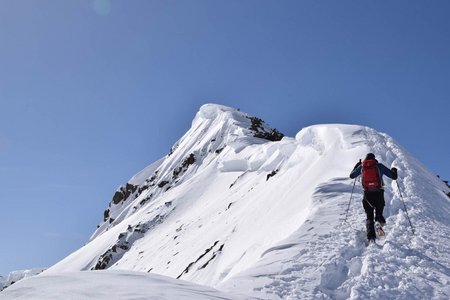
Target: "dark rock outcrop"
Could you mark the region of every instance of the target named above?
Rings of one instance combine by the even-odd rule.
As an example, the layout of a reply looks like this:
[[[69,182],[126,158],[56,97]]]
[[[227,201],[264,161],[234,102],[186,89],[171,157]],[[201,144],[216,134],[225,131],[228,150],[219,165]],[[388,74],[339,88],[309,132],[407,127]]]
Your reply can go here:
[[[274,170],[270,173],[268,175],[267,173],[266,180],[267,182],[271,176],[272,177],[274,176],[278,173],[278,169]]]
[[[138,187],[129,183],[128,182],[125,186],[121,186],[116,192],[113,197],[112,202],[112,203],[116,205],[127,199],[128,197],[136,191]]]
[[[195,163],[196,160],[194,155],[192,152],[188,157],[183,160],[182,164],[173,171],[173,175],[172,178],[175,179],[177,178],[188,169],[189,166]]]
[[[255,117],[246,117],[249,118],[251,122],[251,126],[249,129],[254,133],[254,137],[265,139],[271,141],[280,141],[284,136],[284,134],[280,132],[276,129],[272,129],[268,132],[264,129],[263,125],[264,121],[262,119]]]
[[[120,233],[115,243],[99,257],[95,266],[90,269],[92,270],[102,270],[108,268],[121,259],[126,252],[130,249],[134,242],[143,237],[146,232],[152,229],[157,225],[162,223],[167,215],[156,215],[153,219],[148,222],[142,224],[140,223],[134,226],[129,225],[126,232]]]

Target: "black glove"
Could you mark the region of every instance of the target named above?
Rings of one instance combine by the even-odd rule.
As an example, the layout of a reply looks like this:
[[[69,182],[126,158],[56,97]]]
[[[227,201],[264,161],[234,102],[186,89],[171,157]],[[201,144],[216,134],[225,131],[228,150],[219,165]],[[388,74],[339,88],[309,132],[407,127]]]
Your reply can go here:
[[[391,167],[391,171],[394,175],[394,178],[392,179],[396,180],[398,177],[397,168],[393,167],[392,169]]]

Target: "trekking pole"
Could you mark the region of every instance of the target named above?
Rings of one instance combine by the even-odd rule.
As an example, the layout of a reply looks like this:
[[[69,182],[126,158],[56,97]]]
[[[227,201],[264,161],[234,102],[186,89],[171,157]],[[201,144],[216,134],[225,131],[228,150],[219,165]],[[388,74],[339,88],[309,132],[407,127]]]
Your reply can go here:
[[[350,198],[346,212],[346,215],[343,223],[345,223],[347,219],[350,206],[352,198],[352,196],[354,191],[356,180],[358,178],[355,178],[353,185],[353,186]]]
[[[410,219],[409,216],[404,200],[400,189],[398,181],[396,179],[398,189],[402,202],[403,203],[407,218],[411,227],[413,235],[414,233],[415,235],[415,231]]]

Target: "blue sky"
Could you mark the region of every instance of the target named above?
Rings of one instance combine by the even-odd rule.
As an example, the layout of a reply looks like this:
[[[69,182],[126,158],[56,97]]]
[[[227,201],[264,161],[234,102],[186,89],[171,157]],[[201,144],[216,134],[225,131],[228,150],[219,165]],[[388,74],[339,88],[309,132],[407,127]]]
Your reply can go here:
[[[346,123],[366,125],[389,134],[432,170],[446,179],[450,178],[449,146],[450,110],[450,3],[446,1],[270,1],[264,0],[190,1],[120,1],[2,0],[0,4],[0,225],[3,244],[0,248],[0,275],[18,269],[50,266],[84,244],[99,222],[116,188],[138,171],[167,153],[174,142],[187,131],[196,112],[202,104],[212,102],[231,106],[260,117],[287,135],[294,136],[302,127],[320,123]]]

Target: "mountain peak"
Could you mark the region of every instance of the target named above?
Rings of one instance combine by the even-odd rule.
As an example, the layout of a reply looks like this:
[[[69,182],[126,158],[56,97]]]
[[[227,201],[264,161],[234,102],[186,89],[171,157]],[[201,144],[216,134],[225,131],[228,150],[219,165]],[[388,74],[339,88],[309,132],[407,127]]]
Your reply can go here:
[[[238,115],[241,114],[239,110],[240,109],[237,109],[218,104],[210,103],[208,103],[201,106],[194,119],[194,123],[198,118],[205,119],[214,119],[218,117],[218,116],[222,114],[226,114],[231,117],[234,114]]]
[[[159,195],[183,183],[199,170],[206,168],[210,163],[217,163],[217,159],[223,151],[239,152],[250,145],[256,145],[281,140],[284,135],[268,125],[261,119],[242,112],[238,109],[216,104],[206,104],[201,106],[192,122],[191,128],[173,145],[167,156],[147,167],[134,176],[125,184],[119,187],[104,214],[104,220],[90,239],[94,238],[118,224],[144,206]]]
[[[230,127],[223,133],[229,133],[232,135],[240,134],[265,139],[271,141],[280,141],[284,135],[276,129],[271,127],[258,117],[252,116],[237,109],[218,104],[209,103],[201,106],[192,123],[192,129],[200,125],[197,124],[206,122],[208,126],[211,126],[213,122],[216,127]]]
[[[166,156],[141,171],[117,191],[105,214],[105,221],[86,245],[48,270],[47,274],[63,271],[117,269],[156,273],[240,293],[261,299],[348,298],[359,295],[375,298],[394,298],[398,295],[414,298],[410,291],[412,285],[425,285],[433,291],[423,297],[428,298],[434,292],[443,298],[448,276],[449,255],[442,246],[450,243],[448,187],[388,135],[363,126],[338,124],[316,125],[304,128],[293,138],[268,139],[278,133],[260,119],[231,108],[215,104],[206,104],[197,112],[191,127]],[[380,248],[366,248],[363,230],[366,216],[361,203],[363,192],[359,184],[348,176],[355,163],[369,152],[375,153],[381,163],[398,169],[399,183],[386,179],[386,243]],[[412,237],[404,210],[405,204],[416,227],[416,235]],[[348,224],[341,224],[348,208]],[[411,272],[411,263],[419,267],[418,272]],[[387,289],[372,289],[380,285]]]

